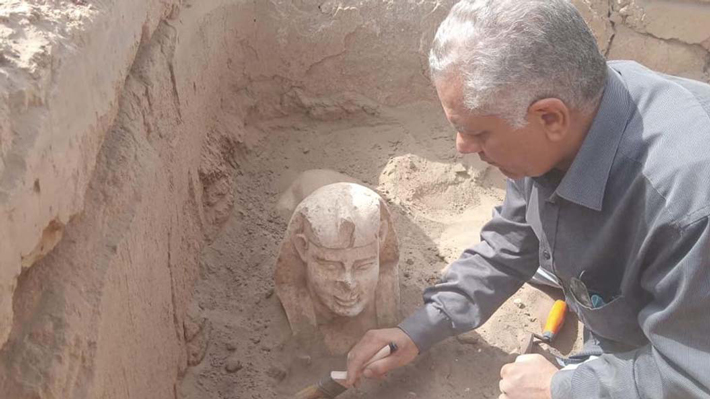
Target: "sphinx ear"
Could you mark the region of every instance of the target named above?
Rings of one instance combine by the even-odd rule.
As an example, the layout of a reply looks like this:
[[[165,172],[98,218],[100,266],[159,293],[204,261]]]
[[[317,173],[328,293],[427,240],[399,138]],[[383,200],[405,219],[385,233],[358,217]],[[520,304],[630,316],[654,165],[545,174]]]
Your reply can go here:
[[[298,253],[301,260],[305,263],[307,263],[307,252],[309,244],[308,240],[304,234],[294,234],[291,239],[292,243],[296,249]]]
[[[379,233],[379,244],[381,251],[384,246],[386,242],[387,237],[389,233],[389,224],[387,220],[383,219],[380,224]]]

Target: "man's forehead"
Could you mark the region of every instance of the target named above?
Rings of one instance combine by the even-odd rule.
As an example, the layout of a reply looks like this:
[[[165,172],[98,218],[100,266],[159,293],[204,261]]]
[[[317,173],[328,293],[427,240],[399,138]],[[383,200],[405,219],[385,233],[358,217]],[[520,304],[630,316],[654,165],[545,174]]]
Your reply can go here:
[[[441,102],[445,109],[455,110],[457,111],[464,108],[463,82],[457,78],[449,78],[447,79],[441,79],[437,81],[435,85]]]
[[[448,83],[444,81],[437,84],[437,89],[442,106],[448,120],[452,126],[458,131],[467,130],[471,130],[471,120],[476,116],[465,106],[463,92],[459,83],[454,82]]]

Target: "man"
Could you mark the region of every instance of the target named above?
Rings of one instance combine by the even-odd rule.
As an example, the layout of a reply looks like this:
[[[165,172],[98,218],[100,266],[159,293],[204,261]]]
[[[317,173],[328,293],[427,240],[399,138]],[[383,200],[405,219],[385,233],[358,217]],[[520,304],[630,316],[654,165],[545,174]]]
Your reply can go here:
[[[501,369],[501,398],[710,398],[710,102],[710,86],[689,80],[658,74],[632,62],[605,62],[591,33],[576,9],[567,0],[466,0],[457,4],[437,32],[430,58],[433,80],[447,118],[457,131],[457,151],[476,154],[509,177],[505,201],[481,232],[481,243],[465,251],[436,286],[424,290],[425,305],[394,329],[369,331],[348,355],[348,383],[353,384],[362,376],[377,377],[408,362],[440,340],[476,328],[540,269],[558,279],[568,303],[585,325],[585,361],[576,368],[560,370],[539,355],[526,355]],[[394,354],[363,369],[366,360],[391,341],[401,348]]]

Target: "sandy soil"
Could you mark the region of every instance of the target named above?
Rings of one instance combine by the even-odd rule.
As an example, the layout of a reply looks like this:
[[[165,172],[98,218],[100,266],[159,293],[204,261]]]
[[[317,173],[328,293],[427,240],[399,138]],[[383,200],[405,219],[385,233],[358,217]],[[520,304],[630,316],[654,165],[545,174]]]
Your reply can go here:
[[[480,228],[503,197],[504,179],[497,170],[489,169],[477,159],[455,155],[454,137],[437,104],[420,103],[397,109],[378,108],[367,114],[333,121],[318,121],[300,116],[269,121],[249,127],[261,141],[247,145],[239,157],[234,212],[214,242],[203,252],[201,276],[191,311],[190,366],[179,388],[184,399],[211,398],[246,399],[287,397],[319,379],[331,369],[343,369],[344,358],[308,353],[291,342],[289,325],[273,288],[273,266],[288,221],[275,209],[279,197],[305,169],[331,169],[366,183],[386,198],[392,210],[401,245],[400,275],[403,318],[421,304],[421,290],[437,280],[441,270],[467,246],[477,241]],[[502,365],[513,360],[526,331],[537,331],[551,303],[546,295],[526,285],[480,329],[438,345],[405,368],[393,372],[385,382],[366,382],[362,386],[340,396],[344,398],[457,398],[461,397],[498,398],[498,372]],[[569,352],[578,337],[577,323],[571,321],[558,343],[560,351]]]

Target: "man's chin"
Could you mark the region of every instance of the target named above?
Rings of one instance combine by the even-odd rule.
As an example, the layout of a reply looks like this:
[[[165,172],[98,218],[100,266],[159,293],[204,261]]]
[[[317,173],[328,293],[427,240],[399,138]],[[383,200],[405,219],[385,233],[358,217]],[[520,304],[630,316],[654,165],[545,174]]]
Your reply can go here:
[[[526,176],[516,173],[515,173],[499,167],[499,169],[503,175],[512,180],[517,180],[522,178]]]

